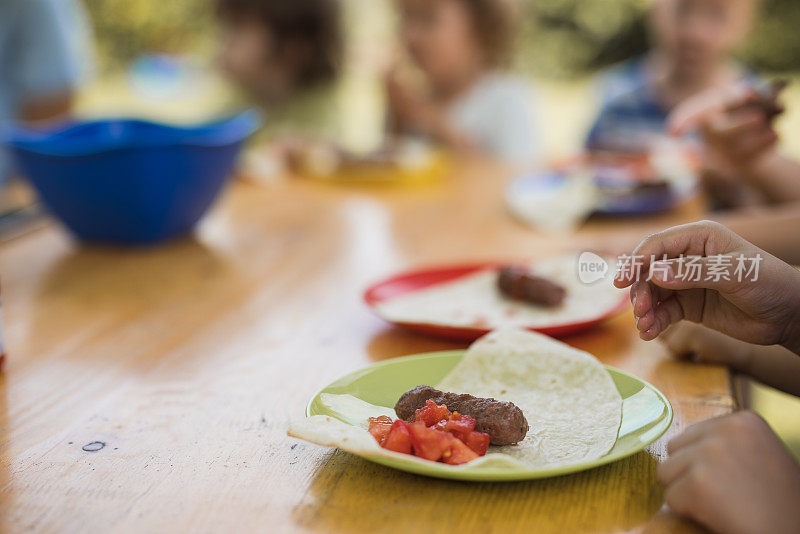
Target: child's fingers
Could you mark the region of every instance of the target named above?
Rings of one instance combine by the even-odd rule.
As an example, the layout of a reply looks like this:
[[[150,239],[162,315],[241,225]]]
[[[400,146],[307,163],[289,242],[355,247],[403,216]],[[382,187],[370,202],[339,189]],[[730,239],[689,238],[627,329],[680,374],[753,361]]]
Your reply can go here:
[[[618,289],[623,289],[629,286],[635,282],[636,278],[636,273],[629,272],[629,270],[625,268],[625,263],[622,267],[616,274],[613,283]]]
[[[659,337],[661,333],[668,329],[671,324],[673,324],[670,317],[671,313],[663,308],[660,305],[652,312],[648,316],[652,315],[652,319],[651,324],[648,328],[644,328],[644,324],[640,330],[640,338],[646,341],[651,341]]]
[[[697,464],[693,463],[688,468],[681,472],[679,476],[665,489],[664,495],[664,499],[667,505],[675,512],[680,515],[696,519],[695,514],[696,510],[703,505],[699,500],[701,496],[697,494],[697,485],[696,481],[697,477],[694,473],[697,468]]]
[[[772,128],[761,110],[748,109],[732,116],[724,116],[710,122],[703,131],[710,144],[727,153],[739,160],[746,160],[766,150],[778,142],[778,135]]]
[[[765,130],[751,132],[744,134],[738,139],[731,143],[731,147],[741,161],[745,161],[749,160],[776,145],[778,141],[778,137],[777,133],[770,129],[763,129]]]
[[[667,445],[667,451],[669,455],[675,454],[681,449],[686,447],[720,431],[728,424],[728,419],[734,415],[728,415],[705,420],[691,425],[681,434],[669,441]]]
[[[710,249],[727,250],[736,235],[720,224],[712,221],[702,221],[673,227],[651,235],[644,239],[624,261],[615,276],[614,285],[619,288],[624,288],[630,286],[653,271],[650,263],[661,258],[675,259],[685,255],[704,256],[711,253]],[[661,287],[669,287],[659,283]],[[709,246],[713,242],[713,247]]]
[[[649,341],[658,337],[661,332],[667,329],[670,325],[683,319],[684,313],[678,300],[668,291],[643,281],[639,281],[634,284],[631,290],[636,326],[641,338]]]
[[[685,315],[682,307],[678,299],[672,296],[671,298],[659,303],[654,311],[655,323],[659,328],[659,334],[669,328],[669,326],[677,323],[683,320]]]
[[[654,325],[656,321],[654,313],[651,309],[645,313],[645,314],[641,316],[636,318],[636,327],[639,332],[645,332],[650,330]]]
[[[764,99],[753,87],[744,87],[739,94],[731,94],[731,96],[725,104],[724,110],[727,112],[735,112],[739,110],[757,105]]]
[[[622,289],[634,285],[636,282],[645,279],[649,268],[644,261],[640,261],[634,249],[634,253],[627,257],[615,275],[613,283],[617,288]],[[642,276],[644,272],[646,276]]]
[[[688,260],[680,259],[660,260],[653,263],[651,283],[665,289],[680,291],[692,289],[709,289],[727,293],[733,292],[737,287],[736,277],[731,275],[735,262],[729,257],[722,256],[718,257],[701,257],[693,259],[690,268]],[[718,276],[714,273],[725,272],[727,276]]]
[[[656,308],[661,298],[659,294],[662,290],[656,286],[643,281],[638,281],[631,287],[631,293],[637,330],[640,332],[640,337],[647,340],[655,338],[662,329],[656,316]]]
[[[661,298],[660,293],[661,289],[656,286],[648,283],[646,286],[649,292],[649,301],[650,308],[637,324],[639,332],[648,336],[648,340],[658,336],[661,330],[661,326],[656,311]],[[652,334],[652,338],[649,337]]]
[[[704,128],[704,130],[708,135],[729,138],[745,133],[752,130],[767,127],[767,123],[763,113],[759,110],[749,108],[736,112],[717,116],[710,120]]]
[[[634,281],[643,273],[651,273],[651,261],[656,258],[675,258],[683,254],[693,254],[704,255],[706,241],[718,227],[725,228],[717,223],[709,221],[702,222],[677,226],[648,236],[637,246],[618,273],[619,277]]]
[[[698,449],[700,442],[696,442],[681,449],[670,455],[668,459],[658,466],[657,472],[657,476],[660,482],[665,486],[669,486],[675,482],[692,466],[700,452]]]
[[[620,266],[614,277],[613,283],[618,289],[623,289],[633,284],[640,278],[640,268],[636,263],[633,253],[625,258],[624,262]],[[631,293],[632,300],[633,302],[633,293]]]
[[[679,136],[698,127],[717,114],[725,111],[725,103],[703,100],[701,101],[692,101],[678,107],[669,118],[667,126],[668,132],[674,136]]]
[[[653,304],[651,285],[644,281],[636,281],[630,289],[633,306],[633,312],[636,317],[640,317],[653,308]]]
[[[667,451],[670,456],[676,455],[679,451],[692,445],[698,442],[704,438],[706,434],[704,424],[714,420],[712,419],[691,425],[681,434],[670,440],[667,444]]]
[[[651,341],[655,340],[658,336],[660,332],[657,326],[653,326],[646,330],[639,333],[640,339],[647,341]]]
[[[691,130],[696,128],[713,117],[737,106],[747,99],[748,95],[752,94],[752,89],[742,84],[738,84],[722,89],[716,89],[689,99],[675,109],[668,119],[667,129],[671,135],[682,135]]]

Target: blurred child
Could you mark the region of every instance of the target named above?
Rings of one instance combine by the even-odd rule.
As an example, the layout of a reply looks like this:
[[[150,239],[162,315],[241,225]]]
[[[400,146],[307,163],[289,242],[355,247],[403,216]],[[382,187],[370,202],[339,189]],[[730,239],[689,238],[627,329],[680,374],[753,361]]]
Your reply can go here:
[[[675,108],[668,118],[668,132],[675,135],[684,135],[690,131],[698,131],[706,153],[712,153],[717,164],[739,170],[739,179],[751,186],[760,196],[765,204],[727,212],[713,217],[751,242],[793,265],[800,265],[800,189],[800,163],[781,155],[777,147],[778,137],[771,120],[781,107],[748,84],[736,84],[720,89],[713,89],[687,99]],[[631,234],[615,237],[598,247],[615,256],[639,240],[639,236]],[[735,194],[736,185],[721,181],[718,188]]]
[[[649,25],[653,48],[645,57],[631,61],[613,70],[606,78],[604,83],[602,108],[588,136],[587,147],[596,150],[638,151],[651,135],[664,133],[669,111],[687,98],[714,87],[725,87],[744,79],[752,78],[751,74],[731,60],[731,54],[747,35],[755,18],[758,0],[654,0],[649,16]]]
[[[337,0],[217,0],[217,12],[222,31],[219,59],[223,71],[254,101],[269,109],[268,129],[276,133],[291,134],[336,135],[329,130],[336,128],[336,113],[333,83],[338,72],[342,50]]]
[[[514,29],[514,13],[508,0],[397,0],[400,9],[402,42],[409,56],[422,75],[422,87],[415,87],[396,72],[388,76],[387,85],[390,113],[390,126],[394,133],[420,135],[458,151],[484,153],[503,161],[515,164],[528,164],[537,160],[539,143],[536,133],[536,117],[533,110],[531,89],[523,82],[502,71],[512,52]]]
[[[800,393],[800,272],[753,245],[718,223],[702,222],[677,227],[650,236],[635,249],[630,257],[643,259],[635,268],[622,267],[614,282],[619,288],[631,286],[631,298],[640,336],[647,341],[663,335],[678,352],[689,350],[700,352],[703,359],[729,364],[783,390],[796,394]],[[800,467],[764,420],[752,412],[744,411],[695,424],[668,444],[669,459],[659,466],[658,475],[665,487],[665,500],[672,509],[699,522],[715,532],[800,532]],[[716,258],[728,258],[732,267],[739,256],[746,258],[762,257],[757,275],[718,277],[709,275]],[[701,324],[731,338],[696,330],[672,330],[684,320]],[[699,256],[700,277],[680,268],[683,256]],[[704,346],[708,342],[724,349],[710,354]],[[697,335],[715,338],[698,340]]]
[[[89,62],[88,51],[88,31],[84,15],[78,3],[72,0],[5,0],[0,3],[0,121],[15,120],[31,123],[64,119],[71,113],[75,89],[85,73]],[[4,184],[11,175],[11,166],[4,151],[0,146],[0,185]]]

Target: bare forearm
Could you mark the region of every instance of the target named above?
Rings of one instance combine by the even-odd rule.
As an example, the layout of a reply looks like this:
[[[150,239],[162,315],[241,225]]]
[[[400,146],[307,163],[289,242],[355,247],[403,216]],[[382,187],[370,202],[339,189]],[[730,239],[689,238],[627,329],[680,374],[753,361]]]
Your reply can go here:
[[[727,213],[714,218],[760,248],[793,265],[800,265],[800,202],[766,209],[756,208]]]
[[[790,394],[800,397],[800,356],[781,346],[761,346],[753,345],[751,357],[746,365],[737,370],[765,384]]]
[[[781,155],[776,151],[772,151],[762,157],[745,171],[748,181],[762,192],[770,202],[775,203],[795,202],[800,201],[800,162],[788,158]]]
[[[753,244],[792,265],[800,266],[800,202],[783,206],[749,208],[726,212],[716,215],[710,213],[707,217],[720,222]],[[581,250],[598,250],[609,255],[616,256],[628,253],[639,243],[644,236],[658,231],[663,227],[659,224],[644,226],[633,232],[621,232],[610,239],[605,240],[592,236],[577,247]]]

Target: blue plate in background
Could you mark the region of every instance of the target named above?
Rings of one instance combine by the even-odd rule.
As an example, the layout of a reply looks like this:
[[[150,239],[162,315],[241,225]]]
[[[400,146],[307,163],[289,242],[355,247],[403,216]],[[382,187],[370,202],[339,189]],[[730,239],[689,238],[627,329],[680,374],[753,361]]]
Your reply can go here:
[[[645,189],[622,194],[606,194],[621,185],[617,183],[612,183],[607,179],[599,179],[595,180],[599,189],[599,200],[592,214],[602,216],[638,216],[658,213],[672,209],[692,198],[694,191],[677,191],[673,189],[668,191],[652,190]],[[562,172],[555,170],[545,170],[538,172],[524,174],[513,179],[508,186],[506,193],[507,198],[528,195],[543,197],[554,194],[566,185],[567,176]]]

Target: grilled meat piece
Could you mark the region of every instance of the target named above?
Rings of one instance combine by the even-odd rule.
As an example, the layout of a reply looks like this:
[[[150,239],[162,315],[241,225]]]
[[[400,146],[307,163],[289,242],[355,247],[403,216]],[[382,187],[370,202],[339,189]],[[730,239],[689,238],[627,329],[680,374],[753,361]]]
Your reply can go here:
[[[509,266],[501,269],[498,275],[497,284],[500,291],[509,298],[543,306],[554,307],[561,305],[566,295],[565,289],[549,280],[535,275],[520,267]]]
[[[489,434],[492,445],[508,445],[517,443],[525,437],[529,428],[528,423],[521,409],[511,402],[499,401],[492,398],[480,398],[467,394],[445,393],[425,384],[414,388],[404,393],[395,405],[395,411],[400,418],[406,421],[411,422],[417,409],[424,407],[428,399],[432,400],[438,405],[446,405],[449,410],[470,416],[476,420],[476,431]]]

